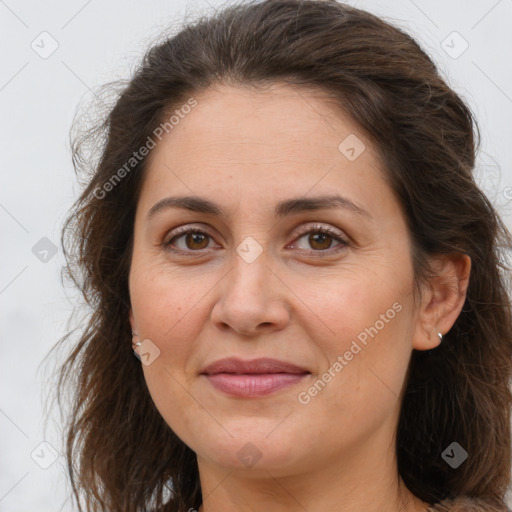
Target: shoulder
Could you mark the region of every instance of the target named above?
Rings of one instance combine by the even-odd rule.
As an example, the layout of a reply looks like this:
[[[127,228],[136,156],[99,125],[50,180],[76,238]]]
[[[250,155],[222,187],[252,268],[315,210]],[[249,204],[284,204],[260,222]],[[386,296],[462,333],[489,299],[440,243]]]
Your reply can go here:
[[[477,498],[466,496],[461,496],[453,499],[447,499],[430,506],[427,512],[512,512],[509,508],[503,504],[496,503],[496,501],[492,501],[484,498]]]

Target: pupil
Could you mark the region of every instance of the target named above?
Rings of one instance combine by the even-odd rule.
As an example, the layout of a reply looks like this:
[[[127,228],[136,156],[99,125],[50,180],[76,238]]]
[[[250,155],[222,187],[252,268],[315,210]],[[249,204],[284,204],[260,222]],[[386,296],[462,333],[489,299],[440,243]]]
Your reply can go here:
[[[330,242],[326,243],[325,245],[326,240],[330,238],[330,236],[325,234],[318,233],[310,235],[310,242],[313,247],[315,243],[319,243],[321,245],[320,249],[324,249],[329,247],[330,246]]]
[[[201,244],[201,241],[205,242],[206,238],[205,235],[200,233],[189,233],[186,238],[187,238],[187,245],[188,245],[190,241],[191,245],[196,244]],[[198,248],[204,248],[205,244],[203,243],[201,247]]]

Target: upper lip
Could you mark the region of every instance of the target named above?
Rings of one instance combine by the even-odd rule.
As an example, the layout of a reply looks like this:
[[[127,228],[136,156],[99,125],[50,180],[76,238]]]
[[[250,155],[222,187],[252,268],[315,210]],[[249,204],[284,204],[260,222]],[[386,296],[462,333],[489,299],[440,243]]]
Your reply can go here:
[[[250,360],[244,360],[232,357],[215,361],[204,368],[201,373],[209,375],[223,373],[246,374],[290,373],[291,374],[297,374],[310,373],[308,370],[288,362],[270,358],[261,358]]]

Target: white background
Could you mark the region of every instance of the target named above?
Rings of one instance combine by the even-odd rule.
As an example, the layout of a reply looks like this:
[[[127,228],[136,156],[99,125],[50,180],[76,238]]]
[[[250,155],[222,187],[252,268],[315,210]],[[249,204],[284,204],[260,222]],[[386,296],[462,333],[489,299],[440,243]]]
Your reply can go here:
[[[111,80],[129,76],[148,45],[166,28],[179,25],[186,15],[212,12],[221,2],[201,0],[193,2],[153,0],[143,2],[112,0],[56,0],[43,2],[16,0],[0,0],[0,95],[1,159],[0,214],[2,258],[0,268],[1,353],[0,374],[0,512],[50,512],[71,510],[57,413],[44,432],[45,400],[52,387],[50,373],[55,363],[42,364],[42,359],[64,332],[72,307],[68,299],[74,292],[61,286],[60,271],[63,261],[61,249],[44,264],[31,250],[45,236],[59,247],[60,230],[67,210],[79,192],[70,158],[69,131],[75,111],[80,101],[91,97],[90,89]],[[383,1],[369,0],[349,3],[387,18],[414,35],[436,62],[447,81],[470,105],[476,114],[482,131],[482,146],[477,173],[480,182],[511,228],[512,181],[512,0],[403,0]],[[58,49],[45,60],[31,48],[31,43],[42,45],[40,34],[45,31],[58,42]],[[452,53],[462,50],[463,41],[454,30],[470,45],[465,52],[455,59],[443,49],[443,41],[453,47]],[[51,462],[51,449],[43,441],[54,447],[59,458],[45,470],[32,459]]]

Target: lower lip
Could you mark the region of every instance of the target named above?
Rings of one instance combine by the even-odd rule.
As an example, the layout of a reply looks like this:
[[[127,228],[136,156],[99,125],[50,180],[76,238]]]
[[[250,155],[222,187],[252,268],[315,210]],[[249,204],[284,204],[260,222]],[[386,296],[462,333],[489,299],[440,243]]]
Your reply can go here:
[[[220,373],[206,376],[210,383],[217,389],[229,395],[241,397],[257,397],[264,396],[295,384],[299,382],[308,375],[307,373],[301,374],[276,373],[270,374],[234,374]]]

